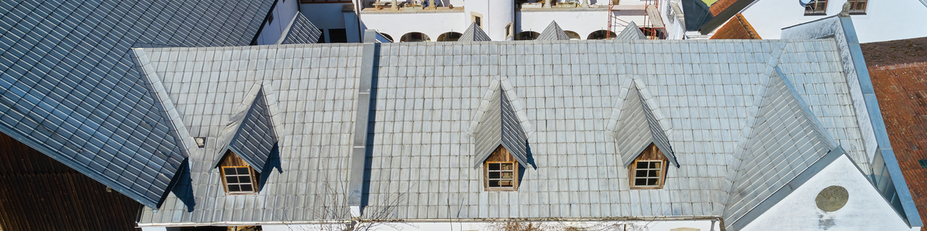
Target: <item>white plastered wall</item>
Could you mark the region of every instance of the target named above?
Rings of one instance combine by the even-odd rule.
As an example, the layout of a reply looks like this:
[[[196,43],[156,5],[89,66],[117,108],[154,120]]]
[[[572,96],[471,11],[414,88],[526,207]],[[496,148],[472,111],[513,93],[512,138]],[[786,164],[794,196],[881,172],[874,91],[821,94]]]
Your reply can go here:
[[[865,177],[846,155],[842,155],[778,203],[743,228],[744,231],[761,230],[919,230],[919,227],[910,228],[882,197]],[[848,200],[845,206],[835,212],[825,212],[816,206],[815,198],[822,189],[833,185],[842,186],[849,192]]]
[[[916,0],[908,0],[904,1],[870,1],[865,15],[851,15],[860,43],[865,43],[921,37],[927,37],[927,26],[923,26],[927,19],[927,6]],[[825,17],[839,14],[846,0],[829,0],[827,6],[826,15],[816,16],[804,16],[804,8],[799,5],[798,1],[772,0],[758,0],[753,5],[741,12],[763,39],[780,39],[781,29],[785,27]]]
[[[257,44],[260,45],[275,44],[280,39],[282,32],[289,24],[298,11],[298,0],[279,0],[272,11],[274,20],[271,22],[265,22],[264,26],[260,33],[257,40]]]

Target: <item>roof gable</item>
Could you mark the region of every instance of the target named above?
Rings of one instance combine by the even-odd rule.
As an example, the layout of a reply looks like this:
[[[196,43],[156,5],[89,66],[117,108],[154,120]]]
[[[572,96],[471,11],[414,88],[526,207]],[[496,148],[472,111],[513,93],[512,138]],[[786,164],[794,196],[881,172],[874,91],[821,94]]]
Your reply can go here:
[[[672,164],[679,167],[679,163],[676,159],[675,154],[662,127],[639,89],[639,85],[635,82],[632,86],[627,89],[627,95],[623,101],[616,124],[612,131],[612,135],[617,143],[620,156],[624,167],[631,164],[636,157],[646,148],[651,144],[655,144]]]
[[[283,34],[277,44],[313,44],[317,42],[322,35],[320,29],[318,28],[300,12],[297,12],[286,29],[284,30]]]
[[[265,164],[273,148],[277,141],[272,122],[265,98],[263,87],[256,87],[258,91],[249,93],[248,101],[244,102],[239,112],[234,116],[218,138],[218,158],[214,162],[213,167],[217,166],[226,152],[230,150],[254,168],[257,172],[262,173]]]
[[[540,34],[536,40],[570,40],[569,36],[565,33],[561,27],[554,21],[552,21],[546,29]]]
[[[757,113],[755,121],[742,149],[734,155],[735,163],[731,166],[735,169],[727,176],[733,183],[723,216],[729,228],[747,213],[755,208],[805,170],[836,148],[836,144],[797,93],[789,81],[779,72],[773,72],[768,81]]]
[[[646,39],[646,37],[637,25],[632,21],[624,28],[616,37],[617,40],[641,40]]]
[[[497,80],[492,82],[490,89],[486,94],[480,106],[478,113],[476,122],[478,123],[474,129],[472,135],[475,139],[475,150],[474,168],[481,166],[483,161],[486,160],[499,145],[504,146],[517,161],[525,167],[529,166],[527,147],[527,136],[525,130],[522,126],[514,107],[509,99],[509,92],[502,88],[502,81]]]
[[[460,42],[487,41],[491,41],[490,37],[474,22],[468,28],[461,36],[457,41]]]

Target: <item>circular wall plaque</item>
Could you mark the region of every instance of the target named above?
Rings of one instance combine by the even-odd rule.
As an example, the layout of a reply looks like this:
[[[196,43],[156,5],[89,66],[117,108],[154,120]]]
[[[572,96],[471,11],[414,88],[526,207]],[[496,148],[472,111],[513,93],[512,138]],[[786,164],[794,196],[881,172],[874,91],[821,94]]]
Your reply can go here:
[[[822,210],[826,212],[831,212],[836,211],[842,208],[847,203],[848,199],[848,194],[847,190],[843,187],[839,186],[829,186],[821,191],[817,196],[815,200],[817,207]]]

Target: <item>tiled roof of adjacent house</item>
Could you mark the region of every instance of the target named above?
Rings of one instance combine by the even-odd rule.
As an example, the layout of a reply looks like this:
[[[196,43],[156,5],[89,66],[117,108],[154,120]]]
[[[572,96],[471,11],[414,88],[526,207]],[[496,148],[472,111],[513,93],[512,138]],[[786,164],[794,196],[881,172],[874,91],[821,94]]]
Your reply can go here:
[[[157,207],[186,155],[184,142],[194,142],[188,137],[179,136],[159,99],[153,96],[146,79],[140,78],[132,56],[128,54],[130,47],[248,45],[257,33],[273,1],[185,1],[175,0],[153,1],[79,1],[0,1],[0,32],[0,119],[0,131],[149,207]],[[197,77],[202,75],[203,66],[184,66],[182,62],[203,57],[167,55],[173,64],[161,67],[179,71],[196,69]],[[184,98],[205,103],[206,98]]]
[[[715,32],[711,39],[762,39],[755,30],[743,16],[742,14],[737,14],[733,17],[725,24]]]
[[[927,169],[919,162],[927,159],[927,111],[927,84],[924,80],[927,76],[927,56],[923,55],[927,46],[927,38],[918,38],[913,39],[861,44],[872,83],[877,96],[892,148],[903,172],[916,207],[921,211],[927,210],[927,185],[923,179],[927,179]],[[921,212],[920,220],[927,220],[927,213]]]
[[[767,159],[774,155],[751,146],[760,136],[784,129],[807,129],[812,115],[852,159],[868,160],[859,129],[835,39],[813,40],[726,40],[692,41],[606,40],[460,43],[330,44],[205,48],[147,48],[135,50],[140,62],[152,65],[144,70],[154,85],[161,85],[191,136],[216,137],[234,114],[233,110],[253,86],[262,84],[279,143],[278,170],[266,171],[262,192],[252,196],[225,196],[218,173],[208,166],[216,157],[215,143],[190,152],[193,206],[172,194],[158,213],[144,210],[139,225],[178,223],[200,224],[258,223],[276,221],[342,220],[351,217],[345,205],[358,95],[361,73],[370,73],[371,85],[367,134],[364,217],[416,221],[445,219],[468,220],[517,218],[532,219],[555,218],[570,219],[632,217],[722,217],[732,201],[731,171],[753,172],[755,165],[731,166],[733,157]],[[631,86],[636,78],[652,97],[644,99],[672,148],[680,167],[668,169],[664,189],[631,190],[626,169],[619,164],[625,150],[618,150],[606,126],[621,112],[622,88]],[[526,168],[517,191],[483,191],[482,170],[473,168],[476,139],[469,134],[483,101],[495,84],[503,88],[515,114],[527,134],[526,156],[538,168]],[[743,130],[769,117],[761,102],[776,102],[790,112],[811,113],[806,117],[781,117],[768,123],[783,124],[772,130]],[[211,66],[209,78],[186,78],[197,73],[167,66]],[[798,147],[820,136],[799,136],[776,140],[778,145]],[[362,52],[377,61],[372,73],[361,69]],[[789,164],[800,167],[815,163],[816,158],[798,158]],[[783,91],[783,83],[768,83],[779,76],[788,80],[795,91]],[[767,181],[767,188],[783,187],[790,179]],[[780,100],[793,94],[806,104]],[[855,163],[867,174],[870,169],[867,161]],[[197,57],[173,62],[172,57]],[[511,89],[500,82],[503,78],[510,83]]]

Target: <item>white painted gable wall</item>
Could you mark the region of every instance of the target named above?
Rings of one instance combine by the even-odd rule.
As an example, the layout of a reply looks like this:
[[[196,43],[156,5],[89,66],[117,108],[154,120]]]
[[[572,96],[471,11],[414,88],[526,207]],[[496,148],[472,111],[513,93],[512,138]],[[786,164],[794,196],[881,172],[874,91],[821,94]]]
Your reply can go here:
[[[909,228],[900,217],[881,196],[846,155],[843,155],[830,164],[793,192],[745,227],[743,231],[782,230],[919,230],[919,227]],[[815,198],[822,189],[833,185],[845,187],[849,195],[848,203],[842,208],[833,212],[824,212],[815,205]]]

